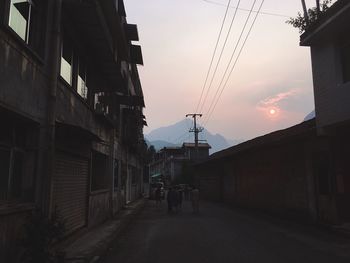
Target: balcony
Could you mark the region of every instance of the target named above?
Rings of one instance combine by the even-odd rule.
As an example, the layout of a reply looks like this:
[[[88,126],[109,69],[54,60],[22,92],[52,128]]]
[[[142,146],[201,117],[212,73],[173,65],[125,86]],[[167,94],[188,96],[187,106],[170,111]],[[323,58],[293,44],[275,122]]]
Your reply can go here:
[[[97,118],[101,120],[115,128],[119,127],[119,121],[117,116],[116,107],[113,103],[113,101],[111,97],[108,93],[103,92],[99,92],[94,95],[94,107],[95,113]]]

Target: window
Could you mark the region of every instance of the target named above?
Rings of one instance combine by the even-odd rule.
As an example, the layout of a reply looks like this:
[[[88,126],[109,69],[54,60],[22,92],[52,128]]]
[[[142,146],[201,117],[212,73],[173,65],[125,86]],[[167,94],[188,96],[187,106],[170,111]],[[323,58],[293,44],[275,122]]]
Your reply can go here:
[[[343,73],[343,83],[350,82],[350,43],[347,43],[346,45],[342,47],[341,52],[342,67]]]
[[[32,54],[38,55],[42,58],[45,53],[45,38],[47,15],[47,1],[39,0],[0,0],[0,13],[4,12],[4,14],[7,18],[7,24],[10,29],[28,46],[33,53]],[[1,3],[8,3],[5,8]]]
[[[29,42],[29,37],[31,33],[30,31],[31,27],[34,4],[32,0],[11,0],[10,3],[10,8],[8,25],[28,44]]]
[[[109,114],[108,97],[104,92],[98,92],[100,93],[95,93],[94,103],[94,107],[97,113],[104,114]]]
[[[85,99],[87,99],[88,87],[87,89],[86,78],[86,73],[87,71],[86,66],[82,59],[79,59],[78,80],[77,78],[77,91],[79,95]]]
[[[73,51],[71,46],[66,42],[64,44],[63,42],[61,53],[61,63],[60,74],[63,79],[70,85],[72,85],[72,71],[73,55]]]
[[[87,74],[88,70],[86,61],[79,54],[76,49],[67,38],[65,38],[62,45],[61,50],[61,57],[60,74],[63,80],[73,88],[82,98],[86,100],[88,99]]]

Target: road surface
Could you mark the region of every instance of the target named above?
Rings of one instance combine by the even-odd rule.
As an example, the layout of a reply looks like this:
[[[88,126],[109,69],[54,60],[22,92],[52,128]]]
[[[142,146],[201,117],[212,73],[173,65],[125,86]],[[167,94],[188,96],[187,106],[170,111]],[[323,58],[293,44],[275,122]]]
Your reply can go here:
[[[156,207],[153,202],[149,201],[144,209],[121,235],[116,239],[106,255],[99,262],[104,263],[171,263],[179,262],[188,263],[224,262],[247,263],[259,262],[278,263],[310,263],[314,262],[321,263],[350,263],[350,246],[347,240],[321,230],[296,224],[290,224],[286,221],[280,220],[250,212],[234,209],[221,204],[209,203],[201,203],[200,214],[193,214],[189,202],[185,203],[181,213],[167,214],[165,203],[160,207]]]

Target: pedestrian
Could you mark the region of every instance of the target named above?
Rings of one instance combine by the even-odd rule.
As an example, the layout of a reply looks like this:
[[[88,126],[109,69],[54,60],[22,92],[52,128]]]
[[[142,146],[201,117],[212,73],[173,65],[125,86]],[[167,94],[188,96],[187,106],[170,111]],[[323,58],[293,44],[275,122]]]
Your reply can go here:
[[[160,189],[159,185],[155,191],[155,196],[156,206],[157,206],[161,205],[161,187]]]
[[[181,188],[180,188],[177,193],[178,193],[178,206],[181,211],[182,208],[183,194],[183,192]]]
[[[174,208],[174,210],[177,214],[178,211],[179,201],[179,196],[177,188],[174,188],[172,195],[172,204]]]
[[[174,195],[174,191],[170,186],[167,193],[168,212],[170,212],[168,213],[172,212]]]
[[[189,186],[185,186],[184,192],[185,200],[188,201],[189,199],[189,194],[190,190],[189,192]]]
[[[194,214],[195,213],[199,213],[199,191],[195,186],[191,192],[192,206]]]

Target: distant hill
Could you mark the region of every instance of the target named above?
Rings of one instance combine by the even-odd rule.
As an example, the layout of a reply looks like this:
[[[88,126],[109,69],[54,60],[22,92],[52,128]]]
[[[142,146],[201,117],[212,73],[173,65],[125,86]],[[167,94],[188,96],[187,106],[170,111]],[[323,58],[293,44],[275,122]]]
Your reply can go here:
[[[184,120],[168,126],[159,128],[154,130],[147,134],[145,136],[149,143],[154,145],[156,149],[160,149],[164,147],[178,146],[185,142],[193,141],[193,132],[191,135],[188,131],[192,126],[192,120],[188,119],[184,119]],[[242,142],[242,140],[228,140],[223,136],[219,134],[211,134],[208,130],[204,129],[199,138],[204,139],[212,146],[210,153],[216,152]]]
[[[148,140],[146,141],[149,146],[151,145],[155,146],[154,147],[157,151],[165,147],[173,147],[180,146],[180,144],[175,144],[165,141],[161,140],[149,141]]]
[[[315,118],[315,110],[312,111],[312,112],[307,115],[304,119],[304,121],[307,121],[312,119]]]

